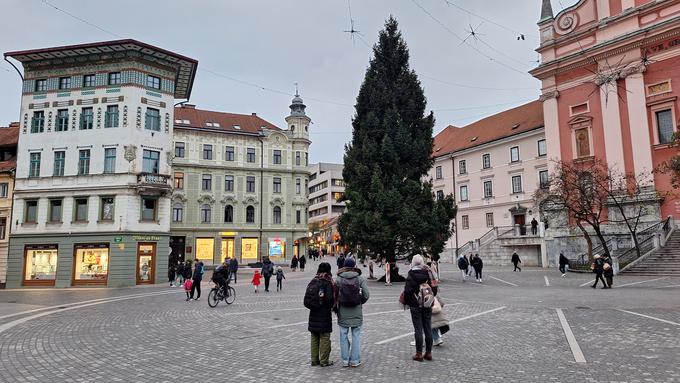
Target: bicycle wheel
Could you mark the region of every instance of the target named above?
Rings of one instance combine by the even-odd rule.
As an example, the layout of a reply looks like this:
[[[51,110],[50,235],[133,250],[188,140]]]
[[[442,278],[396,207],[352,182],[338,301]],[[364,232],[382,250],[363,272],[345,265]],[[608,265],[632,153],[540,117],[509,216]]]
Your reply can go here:
[[[228,304],[233,304],[236,298],[236,292],[234,288],[230,286],[229,285],[227,292],[228,292],[225,298],[225,302]]]
[[[207,301],[208,301],[208,305],[212,308],[213,308],[217,306],[219,302],[218,295],[218,289],[216,288],[212,288],[209,293]]]

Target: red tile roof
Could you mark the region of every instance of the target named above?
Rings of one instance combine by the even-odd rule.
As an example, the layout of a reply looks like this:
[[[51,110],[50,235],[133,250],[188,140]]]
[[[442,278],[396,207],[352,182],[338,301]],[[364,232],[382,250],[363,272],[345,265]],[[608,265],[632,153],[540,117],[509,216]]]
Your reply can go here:
[[[543,127],[544,123],[542,102],[538,100],[498,113],[460,128],[450,125],[434,137],[433,156],[437,157],[484,144],[503,138]]]
[[[18,142],[19,132],[19,122],[14,122],[10,123],[9,127],[0,127],[0,147],[11,146],[16,146]]]
[[[196,109],[194,105],[188,105],[186,104],[180,107],[176,107],[174,115],[175,120],[175,127],[187,127],[217,130],[232,132],[259,133],[263,127],[273,130],[281,130],[280,128],[254,114],[249,115],[228,113]],[[207,123],[218,123],[220,126],[208,126]],[[188,123],[180,122],[177,120],[188,121]],[[235,126],[241,127],[239,129],[233,128]]]
[[[13,158],[7,161],[0,161],[0,172],[5,172],[10,171],[16,168],[16,157],[13,157]]]

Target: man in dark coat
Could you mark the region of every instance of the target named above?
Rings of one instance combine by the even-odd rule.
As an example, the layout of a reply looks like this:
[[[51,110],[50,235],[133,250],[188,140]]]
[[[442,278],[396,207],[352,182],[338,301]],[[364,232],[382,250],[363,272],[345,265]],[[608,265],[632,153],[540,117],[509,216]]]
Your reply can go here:
[[[237,260],[235,256],[233,259],[232,257],[229,263],[229,267],[230,275],[233,276],[234,282],[236,285],[237,281],[237,273],[239,265]]]
[[[479,254],[475,254],[470,263],[475,272],[475,278],[477,282],[482,283],[482,276],[483,262],[481,258],[480,259]]]
[[[531,227],[532,235],[537,235],[538,227],[538,222],[534,217],[531,222]]]
[[[593,271],[596,275],[595,283],[591,286],[591,287],[595,289],[597,285],[597,283],[601,280],[603,285],[602,289],[607,288],[607,285],[603,277],[604,267],[604,261],[600,255],[596,254],[594,257],[593,267]]]
[[[322,262],[318,268],[317,274],[308,286],[304,301],[305,307],[309,308],[308,330],[311,334],[311,365],[315,366],[319,365],[323,367],[333,365],[333,361],[329,360],[331,349],[331,341],[330,337],[333,325],[332,318],[332,310],[335,305],[335,285],[332,277],[331,266],[328,262]],[[307,296],[310,292],[311,296]]]
[[[269,286],[270,280],[272,276],[274,273],[274,266],[269,257],[266,257],[263,262],[263,267],[262,265],[261,273],[263,276],[265,280],[265,292],[269,292]]]
[[[300,271],[304,271],[304,270],[306,263],[306,259],[304,255],[304,254],[300,256],[299,261],[299,265]]]
[[[512,255],[511,261],[514,266],[513,272],[517,271],[519,268],[519,272],[521,272],[521,267],[518,266],[519,263],[521,263],[521,260],[518,254],[517,255],[517,250],[514,250],[513,254]]]
[[[338,270],[344,267],[345,258],[343,254],[339,254],[337,260],[337,262]]]
[[[569,263],[568,257],[567,259],[562,252],[560,252],[559,261],[559,269],[562,274],[563,279],[565,276],[566,278],[566,269]]]

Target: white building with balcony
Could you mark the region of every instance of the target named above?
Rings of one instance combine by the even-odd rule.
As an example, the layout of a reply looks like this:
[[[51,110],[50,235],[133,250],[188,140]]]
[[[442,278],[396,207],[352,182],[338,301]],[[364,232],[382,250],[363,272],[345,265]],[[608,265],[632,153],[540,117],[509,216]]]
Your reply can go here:
[[[314,235],[312,239],[315,247],[323,249],[330,253],[334,253],[338,251],[338,246],[339,234],[337,228],[337,222],[338,218],[345,210],[345,203],[341,202],[345,189],[345,185],[342,174],[344,166],[341,164],[323,163],[320,163],[309,166],[310,177],[309,188],[309,218],[310,228]]]
[[[122,286],[146,283],[156,283],[166,280],[169,249],[171,176],[173,153],[173,116],[175,99],[189,99],[198,61],[134,40],[119,40],[104,42],[6,53],[4,57],[14,59],[23,65],[23,86],[12,229],[13,235],[9,251],[7,287],[39,285],[62,287],[76,285]]]

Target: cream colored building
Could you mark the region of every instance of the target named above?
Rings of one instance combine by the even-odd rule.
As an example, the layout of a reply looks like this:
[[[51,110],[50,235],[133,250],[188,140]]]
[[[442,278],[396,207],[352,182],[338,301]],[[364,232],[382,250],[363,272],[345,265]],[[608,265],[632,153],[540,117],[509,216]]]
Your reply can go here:
[[[296,96],[290,105],[291,113],[286,119],[287,126],[284,130],[254,114],[248,115],[217,112],[198,109],[193,105],[185,104],[175,109],[173,174],[174,182],[171,209],[171,260],[200,259],[207,264],[216,264],[228,257],[236,257],[240,263],[255,263],[267,255],[275,262],[287,262],[292,256],[306,252],[307,226],[307,205],[309,130],[310,119],[305,113],[305,105],[300,97]]]
[[[547,156],[544,133],[541,102],[535,101],[497,114],[460,128],[451,125],[435,136],[433,152],[435,163],[429,174],[432,180],[434,193],[441,198],[445,195],[454,194],[458,210],[457,216],[453,223],[455,232],[446,245],[448,257],[455,253],[456,248],[462,248],[468,243],[493,235],[507,233],[521,237],[532,237],[531,220],[541,221],[538,210],[533,201],[533,195],[537,188],[547,185],[548,177]],[[538,262],[541,247],[531,241],[525,251]],[[541,236],[537,229],[536,237]]]
[[[4,288],[6,281],[8,252],[12,206],[14,183],[14,178],[16,167],[16,151],[19,132],[19,122],[10,123],[9,127],[0,127],[0,288]]]

